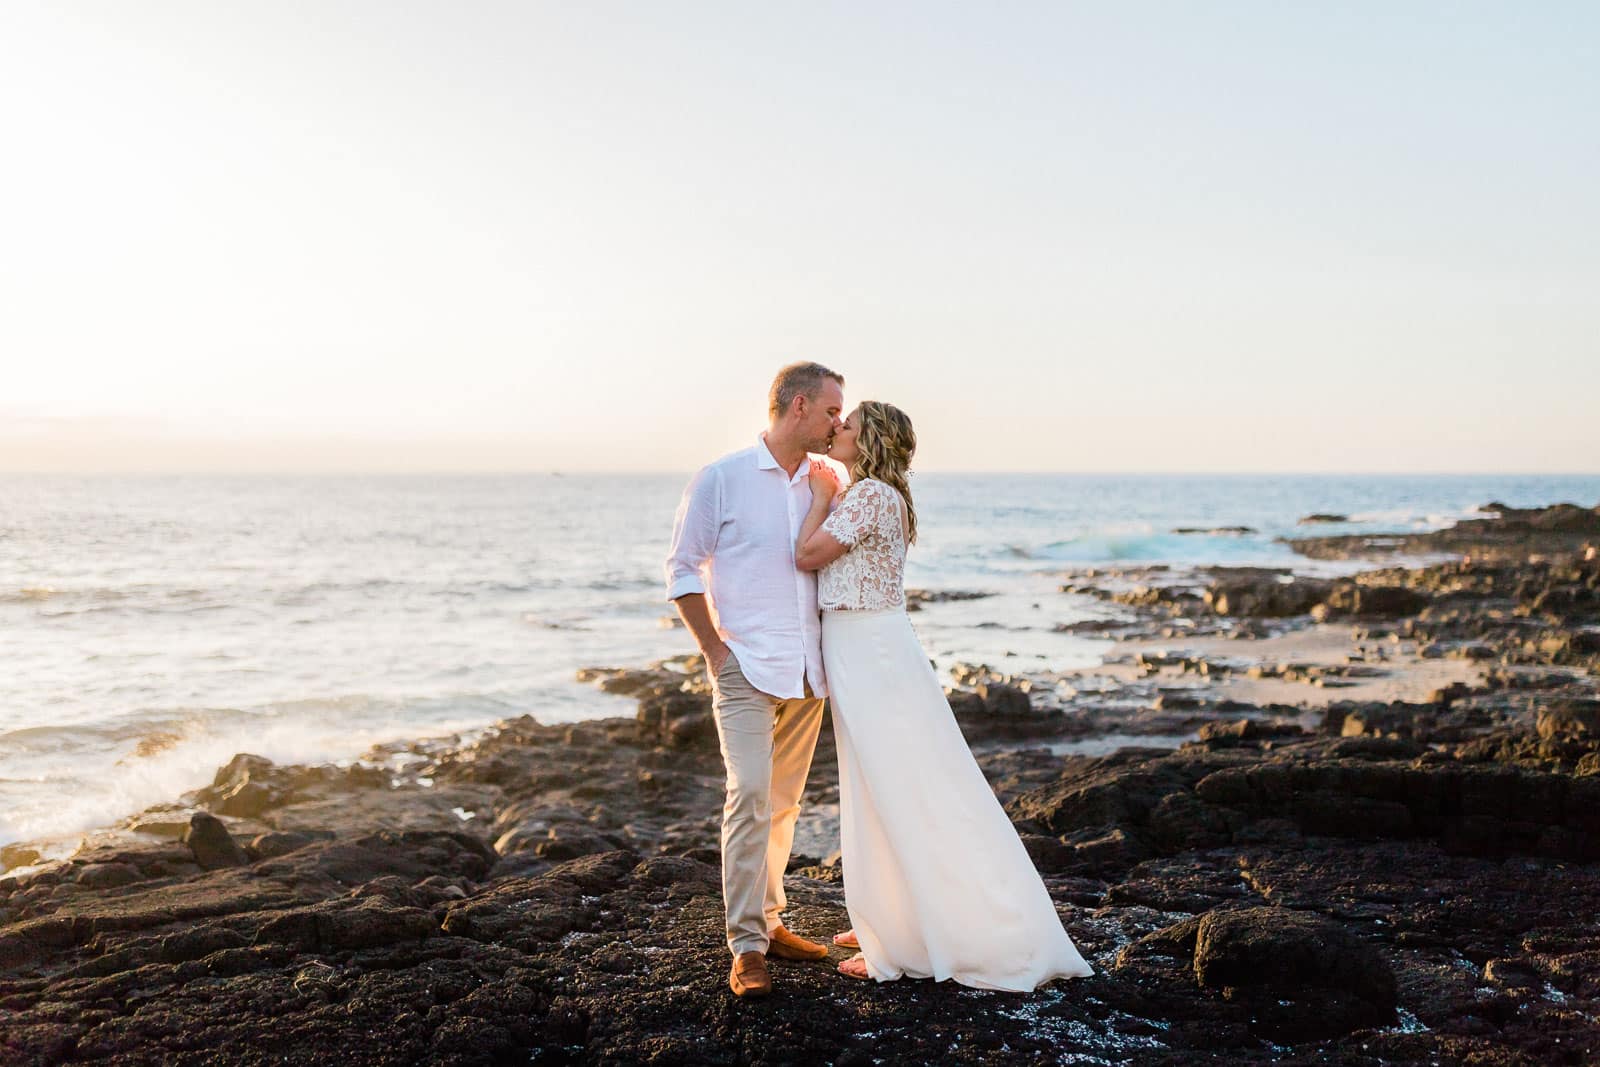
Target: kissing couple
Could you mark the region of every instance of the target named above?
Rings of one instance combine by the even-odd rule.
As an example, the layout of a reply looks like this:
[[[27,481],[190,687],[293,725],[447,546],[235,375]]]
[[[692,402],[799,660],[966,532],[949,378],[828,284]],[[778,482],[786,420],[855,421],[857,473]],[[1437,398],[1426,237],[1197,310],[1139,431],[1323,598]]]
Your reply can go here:
[[[717,460],[696,473],[679,504],[667,566],[668,594],[702,652],[713,687],[713,713],[727,775],[720,848],[731,988],[738,996],[760,996],[772,990],[767,958],[819,961],[830,950],[785,928],[784,875],[826,699],[830,701],[839,762],[841,850],[847,910],[853,929],[834,935],[835,944],[858,951],[837,970],[856,979],[932,978],[984,989],[1029,991],[1052,979],[1093,973],[1068,936],[1030,858],[972,756],[906,612],[903,581],[905,555],[918,530],[907,477],[916,442],[909,417],[889,404],[866,400],[844,417],[844,377],[820,364],[802,361],[780,369],[769,390],[769,426],[754,445]],[[842,489],[830,466],[807,454],[825,454],[850,471],[850,484]]]

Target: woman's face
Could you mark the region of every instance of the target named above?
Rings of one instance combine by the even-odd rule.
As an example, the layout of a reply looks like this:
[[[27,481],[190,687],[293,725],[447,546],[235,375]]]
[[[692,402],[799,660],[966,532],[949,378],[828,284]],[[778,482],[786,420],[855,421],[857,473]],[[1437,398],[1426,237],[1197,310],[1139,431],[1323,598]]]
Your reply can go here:
[[[848,468],[858,456],[857,439],[860,429],[861,415],[859,407],[849,414],[840,428],[835,432],[832,443],[827,452],[828,457],[843,464]]]

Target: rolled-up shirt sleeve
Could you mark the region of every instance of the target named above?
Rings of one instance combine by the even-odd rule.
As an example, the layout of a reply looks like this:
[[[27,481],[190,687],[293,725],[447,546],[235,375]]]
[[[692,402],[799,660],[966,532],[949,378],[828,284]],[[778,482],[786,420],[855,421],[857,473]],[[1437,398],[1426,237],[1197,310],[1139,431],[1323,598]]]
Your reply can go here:
[[[667,600],[672,601],[689,594],[706,592],[703,569],[714,553],[721,524],[721,480],[719,472],[712,466],[699,471],[685,489],[676,514],[672,539],[666,563]]]

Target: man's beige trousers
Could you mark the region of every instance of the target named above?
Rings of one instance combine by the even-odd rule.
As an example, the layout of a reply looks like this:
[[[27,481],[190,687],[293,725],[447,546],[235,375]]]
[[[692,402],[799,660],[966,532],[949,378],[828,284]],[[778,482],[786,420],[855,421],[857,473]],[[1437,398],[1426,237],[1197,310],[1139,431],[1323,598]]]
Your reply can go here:
[[[721,835],[723,888],[728,943],[732,953],[767,950],[770,930],[777,927],[786,904],[783,879],[790,855],[801,798],[820,729],[824,700],[815,698],[781,700],[752,687],[731,652],[715,680],[713,710],[726,771],[726,794]]]

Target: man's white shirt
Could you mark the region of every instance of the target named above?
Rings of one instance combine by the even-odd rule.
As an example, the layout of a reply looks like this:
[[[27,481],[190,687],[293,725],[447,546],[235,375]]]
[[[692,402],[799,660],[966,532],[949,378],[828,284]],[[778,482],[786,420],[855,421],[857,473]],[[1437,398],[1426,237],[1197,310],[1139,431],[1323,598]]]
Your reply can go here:
[[[716,629],[734,654],[747,680],[757,689],[780,699],[802,698],[807,680],[815,697],[826,696],[815,573],[798,570],[794,560],[795,541],[812,501],[809,463],[802,462],[792,478],[773,458],[762,436],[755,446],[730,454],[701,469],[686,488],[678,509],[666,569],[668,601],[693,593],[707,593]]]

